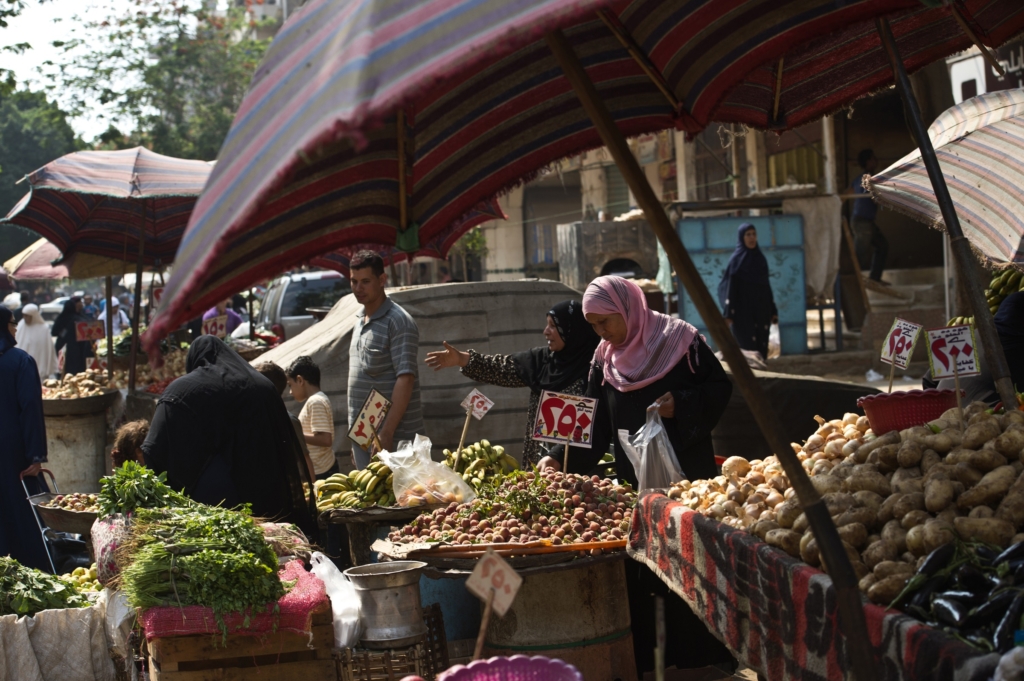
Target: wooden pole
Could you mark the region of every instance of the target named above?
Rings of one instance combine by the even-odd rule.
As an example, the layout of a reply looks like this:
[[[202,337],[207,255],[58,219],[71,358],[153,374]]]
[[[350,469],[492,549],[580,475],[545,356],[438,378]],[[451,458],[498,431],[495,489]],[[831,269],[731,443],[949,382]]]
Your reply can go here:
[[[568,462],[570,446],[572,438],[572,434],[571,432],[566,441],[564,449],[563,462],[563,472],[568,473]]]
[[[862,681],[877,678],[874,651],[868,636],[858,581],[831,517],[781,429],[781,422],[753,374],[712,297],[631,151],[578,58],[561,32],[546,33],[546,41],[623,175],[651,227],[665,249],[674,268],[730,367],[734,380],[771,448],[777,455],[797,494],[821,551],[832,568],[830,575],[836,590],[841,627],[846,637],[847,656],[856,678]]]
[[[958,356],[953,356],[953,362],[955,385],[955,395],[961,429],[962,434],[965,430],[965,426],[961,398],[961,390],[959,381],[958,362]]]
[[[457,473],[461,457],[461,453],[465,442],[472,413],[472,409],[467,409],[464,425],[456,454],[454,466],[456,467],[454,469]]]
[[[105,283],[106,303],[105,309],[106,321],[107,353],[106,362],[107,360],[107,373],[108,381],[112,380],[113,368],[113,344],[112,321],[112,276],[107,274]]]
[[[138,256],[136,266],[136,277],[132,324],[132,336],[130,350],[129,381],[129,394],[135,395],[136,389],[137,361],[139,346],[139,327],[142,291],[142,277],[144,258],[144,252],[146,221],[146,202],[143,198],[142,203],[142,219],[140,224]],[[108,320],[112,316],[108,311]]]
[[[995,386],[1004,405],[1016,405],[1016,398],[1005,355],[983,292],[984,286],[974,275],[974,257],[969,243],[964,234],[933,146],[925,126],[904,65],[887,19],[876,19],[877,29],[895,75],[896,86],[907,110],[907,118],[913,137],[917,143],[942,215],[944,225],[950,238],[950,246],[957,264],[965,279],[968,297]]]
[[[250,287],[247,297],[247,304],[249,320],[249,337],[250,341],[255,341],[255,335],[256,321],[254,317],[253,302],[253,291]]]
[[[891,393],[892,391],[893,383],[894,379],[895,363],[893,360],[890,364],[890,371],[888,385],[888,392]]]
[[[486,634],[493,607],[493,603],[495,596],[495,590],[492,588],[489,593],[482,618],[481,623],[476,642],[473,657],[474,661],[481,658],[486,637]]]

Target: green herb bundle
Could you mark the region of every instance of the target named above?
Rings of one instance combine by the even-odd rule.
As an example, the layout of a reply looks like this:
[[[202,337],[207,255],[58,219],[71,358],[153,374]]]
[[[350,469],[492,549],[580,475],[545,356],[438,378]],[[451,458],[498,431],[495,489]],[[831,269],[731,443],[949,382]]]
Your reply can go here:
[[[134,461],[129,460],[113,471],[113,474],[101,479],[101,488],[98,499],[101,518],[120,513],[126,514],[142,508],[159,508],[175,506],[187,506],[193,503],[189,499],[166,484],[166,473],[157,474],[150,469]]]
[[[13,558],[0,556],[0,615],[14,614],[20,616],[31,616],[43,610],[85,607],[89,605],[88,599],[69,584],[54,576],[22,565]]]
[[[249,613],[276,601],[286,593],[277,573],[278,560],[259,526],[246,512],[195,504],[189,508],[139,509],[133,519],[131,539],[118,551],[118,563],[126,565],[121,574],[121,587],[132,605],[138,607],[201,605],[211,608],[222,631],[227,634],[222,616],[235,612]]]

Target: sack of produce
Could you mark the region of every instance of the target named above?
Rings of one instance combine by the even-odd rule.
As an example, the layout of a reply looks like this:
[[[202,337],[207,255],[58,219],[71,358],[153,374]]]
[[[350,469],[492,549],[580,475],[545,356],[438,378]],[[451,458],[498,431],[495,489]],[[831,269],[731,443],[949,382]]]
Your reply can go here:
[[[430,456],[431,446],[430,439],[417,434],[413,443],[402,442],[396,452],[380,452],[379,457],[392,472],[394,493],[399,506],[412,507],[436,504],[461,503],[472,501],[476,496],[474,490],[460,475],[444,465],[432,461]]]
[[[360,604],[359,598],[352,584],[330,559],[320,552],[313,552],[310,562],[312,566],[311,571],[323,582],[332,607],[335,646],[339,648],[352,648],[359,642],[362,632]]]
[[[649,408],[645,424],[632,438],[626,430],[618,430],[619,441],[638,474],[638,491],[649,489],[665,489],[685,477],[679,466],[674,450],[665,431],[661,418],[656,409]]]

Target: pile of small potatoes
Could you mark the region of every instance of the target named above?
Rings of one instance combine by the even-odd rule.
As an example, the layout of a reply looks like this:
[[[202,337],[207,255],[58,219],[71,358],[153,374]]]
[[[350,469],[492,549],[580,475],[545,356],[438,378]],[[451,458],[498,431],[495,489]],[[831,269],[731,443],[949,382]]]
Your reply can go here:
[[[791,444],[833,519],[865,593],[873,602],[888,605],[900,592],[925,556],[956,537],[1004,548],[1024,539],[1024,486],[1024,412],[1014,411],[995,416],[979,401],[962,410],[966,427],[962,431],[958,410],[952,409],[928,424],[875,436],[865,417],[850,413],[830,422],[816,416],[820,427],[802,444]],[[711,480],[681,481],[668,493],[693,510],[749,532],[809,564],[826,570],[807,520],[776,456],[749,462],[737,456],[725,461],[721,475]]]

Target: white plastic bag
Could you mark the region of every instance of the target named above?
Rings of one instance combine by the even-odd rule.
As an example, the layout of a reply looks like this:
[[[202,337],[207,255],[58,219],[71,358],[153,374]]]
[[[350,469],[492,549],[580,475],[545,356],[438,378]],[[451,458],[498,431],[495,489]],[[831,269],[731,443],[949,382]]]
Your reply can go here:
[[[359,598],[353,585],[328,557],[319,552],[314,552],[311,557],[312,572],[324,582],[332,607],[335,646],[341,648],[354,647],[359,641],[362,631],[362,627]]]
[[[439,504],[471,502],[476,496],[474,490],[453,470],[442,464],[432,461],[430,454],[432,443],[428,438],[417,434],[413,443],[402,442],[396,452],[381,451],[378,456],[393,473],[393,489],[399,506],[410,507]]]
[[[638,477],[638,491],[649,489],[665,489],[685,477],[679,465],[660,416],[655,408],[649,408],[645,425],[631,438],[627,430],[618,430],[619,440]]]
[[[108,644],[111,650],[122,658],[128,658],[131,651],[129,641],[136,619],[136,610],[128,602],[127,598],[122,591],[105,588],[102,593],[106,601],[105,616],[106,631]]]

